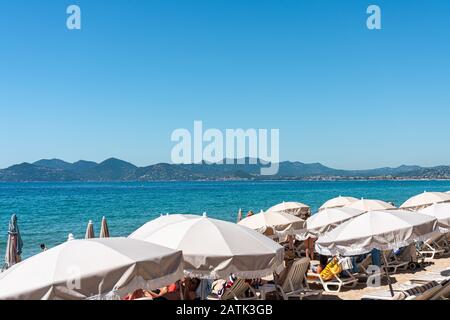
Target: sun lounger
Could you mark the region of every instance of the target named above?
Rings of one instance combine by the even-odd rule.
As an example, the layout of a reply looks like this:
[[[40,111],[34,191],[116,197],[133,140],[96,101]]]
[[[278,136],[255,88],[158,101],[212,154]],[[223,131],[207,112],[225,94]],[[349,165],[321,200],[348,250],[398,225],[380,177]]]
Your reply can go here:
[[[336,274],[333,274],[333,279],[327,281],[323,279],[319,273],[309,272],[307,274],[307,283],[312,284],[321,285],[326,292],[335,293],[340,292],[343,287],[349,287],[354,288],[358,283],[358,281],[352,273],[346,270],[343,270],[340,275]],[[343,273],[348,277],[342,277]]]
[[[436,242],[438,245],[440,247],[445,251],[444,254],[450,254],[450,242],[447,237],[447,235],[444,235],[437,241]]]
[[[449,269],[445,269],[439,272],[432,272],[417,276],[410,280],[413,283],[423,284],[431,281],[435,281],[441,285],[442,289],[435,294],[431,299],[432,300],[448,299],[450,296],[450,267]]]
[[[435,281],[431,281],[424,284],[416,284],[410,283],[402,285],[399,285],[394,288],[394,295],[393,297],[390,290],[379,291],[367,294],[362,297],[362,300],[429,300],[440,291],[442,290],[442,285]]]
[[[424,242],[418,249],[418,253],[426,259],[424,260],[432,260],[438,257],[440,257],[444,255],[446,251],[445,249],[438,245],[437,241],[439,241],[442,237],[442,235],[437,235],[433,237]]]
[[[410,262],[411,261],[402,261],[397,258],[393,251],[391,251],[386,255],[387,259],[386,257],[388,263],[387,265],[383,263],[382,268],[386,271],[390,273],[397,273],[398,270],[405,270],[407,269]]]
[[[298,298],[301,300],[306,297],[311,296],[321,296],[322,292],[321,290],[311,290],[308,285],[306,281],[306,275],[308,270],[310,266],[310,258],[301,258],[293,263],[289,270],[287,275],[283,283],[276,286],[278,293],[282,296],[284,300],[288,300],[289,298],[294,297]]]
[[[230,288],[227,288],[222,296],[220,297],[214,294],[210,294],[207,298],[207,300],[257,300],[258,296],[251,286],[243,279],[237,279]],[[245,297],[245,293],[248,291],[252,292],[251,293],[251,297]]]
[[[372,258],[371,254],[367,254],[366,256],[361,262],[357,263],[357,265],[358,273],[352,274],[359,280],[365,280],[367,284],[368,283],[373,283],[374,278],[386,276],[386,274],[383,270],[382,268],[378,268],[379,270],[375,272],[371,272],[370,268],[372,265]]]

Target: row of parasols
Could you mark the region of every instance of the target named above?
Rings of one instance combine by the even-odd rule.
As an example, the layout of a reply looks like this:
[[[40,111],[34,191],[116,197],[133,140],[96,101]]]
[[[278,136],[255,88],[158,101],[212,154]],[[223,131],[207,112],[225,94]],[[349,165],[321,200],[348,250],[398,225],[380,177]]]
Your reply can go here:
[[[153,290],[167,286],[185,277],[204,279],[225,279],[231,274],[247,279],[261,278],[283,270],[284,248],[267,237],[251,229],[229,222],[210,218],[206,215],[187,215],[176,214],[162,216],[147,223],[126,238],[73,239],[15,264],[0,274],[0,299],[111,299],[124,296],[138,289]]]
[[[268,211],[244,219],[238,224],[210,218],[206,215],[165,215],[148,222],[126,238],[108,238],[71,240],[20,262],[0,274],[0,299],[110,299],[123,296],[137,289],[152,290],[166,286],[186,276],[204,279],[224,279],[233,274],[240,278],[251,279],[266,277],[284,268],[284,248],[263,234],[270,228],[281,234],[292,234],[300,237],[305,235],[318,237],[315,250],[324,255],[356,255],[369,252],[373,249],[385,250],[404,246],[439,233],[449,232],[450,222],[450,198],[436,199],[437,193],[424,193],[411,200],[411,204],[420,206],[420,213],[396,209],[389,204],[376,200],[362,200],[340,197],[330,201],[327,205],[305,222],[287,211]],[[253,220],[263,221],[265,225],[251,224]],[[19,231],[12,228],[12,233]],[[16,218],[12,223],[17,224]]]
[[[380,200],[362,199],[341,196],[327,201],[318,212],[305,220],[295,215],[299,208],[305,208],[304,204],[292,202],[280,204],[277,208],[284,206],[285,210],[275,211],[270,210],[239,220],[239,224],[249,227],[274,239],[285,239],[287,235],[294,235],[299,241],[311,238],[317,239],[315,248],[318,253],[325,255],[338,255],[351,256],[363,254],[369,252],[373,249],[384,250],[397,249],[418,241],[424,241],[436,235],[450,233],[450,193],[434,192],[425,192],[407,200],[401,207],[397,208],[391,204]]]

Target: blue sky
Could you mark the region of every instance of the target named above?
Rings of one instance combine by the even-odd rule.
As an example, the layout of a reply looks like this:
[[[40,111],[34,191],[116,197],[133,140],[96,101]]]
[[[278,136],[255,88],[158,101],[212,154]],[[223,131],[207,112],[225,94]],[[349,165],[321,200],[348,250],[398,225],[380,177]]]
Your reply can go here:
[[[21,162],[56,157],[71,161],[86,159],[98,161],[114,156],[142,165],[170,160],[172,130],[179,128],[192,128],[194,120],[202,120],[206,128],[280,128],[280,159],[322,163],[337,168],[367,168],[408,164],[433,165],[450,164],[450,1],[368,1],[230,0],[157,0],[145,1],[106,0],[84,1],[20,0],[10,1],[0,0],[0,168]],[[369,31],[366,27],[366,7],[377,3],[382,9],[382,31]],[[82,31],[66,30],[66,7],[77,3],[82,9]]]

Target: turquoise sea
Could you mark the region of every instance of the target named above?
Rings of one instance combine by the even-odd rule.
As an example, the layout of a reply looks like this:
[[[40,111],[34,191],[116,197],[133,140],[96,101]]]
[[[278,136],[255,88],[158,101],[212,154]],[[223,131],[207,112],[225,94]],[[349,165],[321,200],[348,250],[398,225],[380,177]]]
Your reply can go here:
[[[450,181],[354,181],[332,182],[275,182],[169,182],[147,183],[0,183],[0,251],[3,257],[6,243],[8,224],[11,214],[16,213],[19,220],[19,225],[24,243],[23,256],[28,257],[39,252],[39,244],[44,243],[49,247],[55,246],[66,240],[69,233],[73,233],[76,238],[82,238],[89,220],[94,220],[95,231],[98,235],[102,216],[106,216],[112,236],[126,236],[146,222],[164,213],[200,213],[207,212],[208,216],[235,222],[239,208],[256,212],[270,207],[283,201],[298,201],[310,205],[315,212],[327,200],[338,195],[380,199],[393,202],[398,206],[410,197],[424,191],[450,191]]]

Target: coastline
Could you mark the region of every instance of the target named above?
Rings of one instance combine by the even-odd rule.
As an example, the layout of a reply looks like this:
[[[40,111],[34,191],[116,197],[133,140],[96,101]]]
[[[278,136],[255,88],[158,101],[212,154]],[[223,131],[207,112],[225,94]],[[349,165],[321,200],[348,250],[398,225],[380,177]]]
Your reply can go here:
[[[356,182],[387,181],[395,181],[414,182],[419,181],[430,182],[437,181],[446,182],[450,181],[450,178],[406,178],[402,179],[398,178],[371,178],[337,179],[307,179],[301,178],[303,179],[207,179],[185,180],[68,180],[62,181],[54,180],[44,181],[38,180],[16,181],[0,181],[0,184],[20,184],[43,183],[41,184],[65,183],[69,184],[74,183],[172,183],[170,182],[178,183],[187,182],[185,183],[206,182],[259,182],[263,183],[272,182]]]

